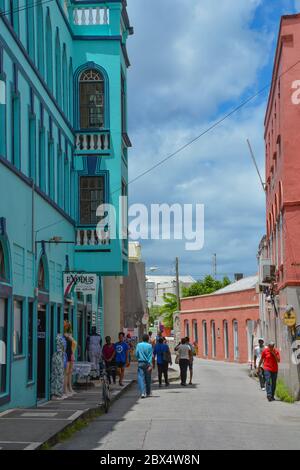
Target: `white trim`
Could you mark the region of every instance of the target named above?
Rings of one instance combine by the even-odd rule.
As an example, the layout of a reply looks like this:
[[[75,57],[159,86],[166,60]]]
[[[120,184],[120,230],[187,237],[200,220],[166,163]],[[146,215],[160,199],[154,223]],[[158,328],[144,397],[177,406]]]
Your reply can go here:
[[[181,314],[192,313],[210,312],[219,311],[230,310],[234,310],[250,308],[259,308],[259,304],[248,304],[246,305],[242,305],[225,307],[215,308],[196,309],[190,310],[181,310],[180,312]]]
[[[76,419],[80,416],[86,411],[88,410],[86,409],[84,410],[79,410],[77,411],[67,419],[70,421],[72,421]]]
[[[17,409],[10,409],[5,411],[1,413],[0,414],[0,419],[3,415],[4,416],[8,414],[11,413]]]

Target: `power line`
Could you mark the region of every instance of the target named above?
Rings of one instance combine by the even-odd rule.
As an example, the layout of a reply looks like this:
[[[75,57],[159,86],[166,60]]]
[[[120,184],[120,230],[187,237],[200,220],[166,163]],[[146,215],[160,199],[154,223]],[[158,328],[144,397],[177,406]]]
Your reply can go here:
[[[202,137],[207,134],[233,115],[263,93],[267,89],[272,85],[272,81],[266,85],[258,91],[258,92],[251,96],[225,115],[210,126],[194,138],[185,144],[180,147],[175,151],[152,166],[128,182],[126,186],[128,186],[149,173],[166,162],[180,153],[184,150]],[[278,80],[296,66],[300,63],[300,58],[299,60],[278,76]],[[119,187],[117,191],[116,189],[112,194],[121,190]]]
[[[7,16],[13,13],[22,11],[30,9],[36,6],[37,5],[41,5],[55,1],[53,0],[42,0],[40,1],[34,2],[28,5],[25,5],[25,4],[21,7],[4,11],[0,11],[0,17],[3,16]]]

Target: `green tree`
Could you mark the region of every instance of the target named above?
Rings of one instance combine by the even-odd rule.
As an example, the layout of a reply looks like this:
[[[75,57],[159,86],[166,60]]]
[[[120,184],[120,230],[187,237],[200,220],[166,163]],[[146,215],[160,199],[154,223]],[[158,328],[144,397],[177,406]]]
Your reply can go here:
[[[154,321],[161,315],[161,311],[159,306],[151,306],[149,310],[149,324],[152,328],[154,325]]]
[[[173,328],[173,315],[175,311],[177,311],[178,306],[177,301],[177,296],[173,294],[169,293],[163,295],[164,302],[165,302],[163,306],[160,308],[161,314],[163,318],[163,323],[166,328]]]
[[[183,288],[182,293],[182,297],[190,297],[208,294],[214,293],[214,292],[227,286],[232,283],[228,277],[224,277],[222,281],[216,280],[212,276],[208,275],[202,280],[198,281],[187,288]]]

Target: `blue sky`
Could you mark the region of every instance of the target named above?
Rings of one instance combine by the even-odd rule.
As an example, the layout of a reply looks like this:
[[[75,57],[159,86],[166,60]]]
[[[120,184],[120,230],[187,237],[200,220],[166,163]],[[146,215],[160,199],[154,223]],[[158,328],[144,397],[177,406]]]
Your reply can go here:
[[[128,78],[129,134],[134,146],[130,152],[130,180],[135,177],[197,135],[270,81],[281,14],[291,14],[300,9],[300,1],[294,0],[128,0],[128,11],[136,34],[128,40],[128,49],[132,65]],[[149,206],[153,203],[201,203],[205,205],[205,247],[199,252],[186,252],[184,241],[142,241],[142,250],[147,266],[159,266],[158,274],[170,274],[174,272],[174,257],[179,256],[181,274],[192,274],[196,279],[212,272],[212,254],[217,253],[218,273],[232,276],[236,271],[251,275],[257,271],[256,256],[258,244],[265,232],[264,206],[265,198],[249,155],[246,139],[250,140],[264,177],[264,161],[263,122],[267,96],[266,92],[257,99],[171,160],[129,186],[130,203],[143,203]]]

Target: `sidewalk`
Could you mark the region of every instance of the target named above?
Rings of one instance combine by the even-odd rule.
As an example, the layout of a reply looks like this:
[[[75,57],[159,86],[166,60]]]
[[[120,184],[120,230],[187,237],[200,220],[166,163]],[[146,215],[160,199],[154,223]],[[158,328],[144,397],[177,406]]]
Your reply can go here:
[[[66,430],[79,420],[94,417],[96,412],[101,413],[101,401],[102,397],[101,393],[100,382],[96,381],[93,387],[76,389],[76,395],[63,401],[52,401],[46,402],[34,408],[20,409],[10,409],[0,414],[0,450],[37,450],[47,443],[52,445],[57,442],[59,433]],[[112,401],[117,400],[123,393],[127,391],[136,380],[136,365],[132,364],[130,368],[126,369],[126,373],[123,387],[116,385],[112,387]]]

